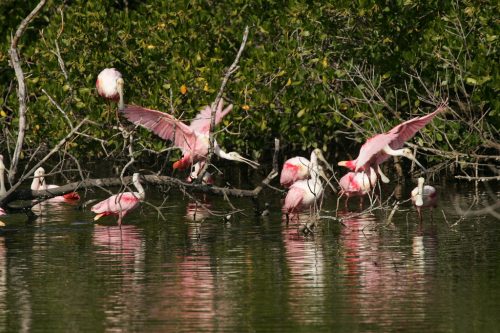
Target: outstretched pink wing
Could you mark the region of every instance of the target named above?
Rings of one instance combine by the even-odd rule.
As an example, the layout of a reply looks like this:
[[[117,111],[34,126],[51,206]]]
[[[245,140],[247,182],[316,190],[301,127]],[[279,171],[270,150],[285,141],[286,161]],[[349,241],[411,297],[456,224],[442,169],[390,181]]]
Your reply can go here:
[[[390,144],[391,149],[399,149],[403,147],[404,143],[413,137],[418,131],[429,123],[437,114],[446,109],[446,104],[441,105],[433,112],[424,116],[414,118],[407,121],[395,127],[388,132],[397,134],[397,136]]]
[[[134,105],[127,105],[124,110],[121,111],[128,120],[133,123],[144,127],[166,140],[170,140],[178,147],[185,151],[190,151],[194,149],[197,140],[197,136],[193,129],[171,115],[160,111],[149,109]]]
[[[197,115],[192,121],[189,127],[193,130],[200,133],[208,134],[210,130],[211,116],[212,110],[210,106],[205,106]],[[227,107],[223,110],[223,100],[221,99],[218,105],[215,116],[215,125],[219,124],[224,116],[232,110],[233,106],[232,104]]]
[[[370,161],[377,158],[376,154],[380,153],[383,148],[397,138],[397,133],[387,132],[389,133],[379,134],[367,140],[365,144],[361,148],[358,156],[356,159],[356,167],[355,171],[363,170],[363,167]]]
[[[411,119],[396,126],[386,133],[377,135],[372,138],[368,139],[366,143],[362,146],[356,163],[356,172],[369,161],[375,159],[376,164],[381,164],[390,156],[380,151],[388,144],[393,149],[398,149],[402,148],[405,142],[410,139],[422,128],[426,125],[440,112],[446,109],[447,104],[443,103],[433,112],[427,115]]]

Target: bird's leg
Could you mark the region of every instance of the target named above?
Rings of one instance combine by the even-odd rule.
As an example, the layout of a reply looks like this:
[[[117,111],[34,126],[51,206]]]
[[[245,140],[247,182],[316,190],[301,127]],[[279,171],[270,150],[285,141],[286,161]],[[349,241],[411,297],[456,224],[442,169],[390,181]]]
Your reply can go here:
[[[288,227],[289,221],[289,213],[285,213],[286,220],[286,224]]]
[[[120,212],[118,216],[119,216],[118,221],[118,225],[120,228],[121,230],[122,218],[123,216],[121,212]]]
[[[422,216],[421,207],[417,207],[417,210],[419,218],[419,222],[422,223]]]
[[[365,196],[360,196],[359,205],[360,210],[361,210],[363,209],[364,197]]]
[[[377,172],[380,176],[380,180],[381,179],[383,183],[389,183],[390,181],[386,175],[382,172],[380,165],[377,165]]]
[[[340,200],[343,195],[342,193],[339,197],[338,195],[336,209],[336,217],[338,212]]]

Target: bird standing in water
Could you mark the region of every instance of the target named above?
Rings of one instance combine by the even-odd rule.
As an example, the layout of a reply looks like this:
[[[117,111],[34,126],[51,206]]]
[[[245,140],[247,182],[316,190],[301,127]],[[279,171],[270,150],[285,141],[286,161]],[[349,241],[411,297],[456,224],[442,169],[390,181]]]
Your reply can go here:
[[[321,168],[315,159],[312,159],[309,165],[311,178],[309,179],[298,180],[291,185],[287,193],[282,210],[285,214],[296,213],[304,209],[312,208],[322,196],[324,189],[323,184],[320,179],[322,172]]]
[[[280,184],[284,187],[289,188],[295,181],[307,179],[310,177],[311,165],[319,163],[316,161],[320,160],[328,166],[329,166],[320,149],[316,148],[312,152],[309,160],[306,158],[299,156],[288,159],[284,164],[280,176]]]
[[[418,180],[418,186],[412,190],[411,195],[411,200],[415,206],[417,210],[420,221],[422,221],[422,215],[421,208],[431,208],[431,218],[432,216],[432,210],[437,207],[437,193],[436,189],[432,186],[428,185],[424,185],[425,181],[423,177],[419,177]]]
[[[439,113],[443,111],[447,108],[447,104],[443,103],[433,112],[427,115],[411,119],[398,125],[386,133],[376,135],[366,141],[361,148],[357,158],[353,160],[339,162],[338,165],[346,167],[356,172],[361,171],[369,172],[372,167],[380,176],[381,180],[385,183],[390,181],[382,172],[380,168],[380,164],[387,160],[391,156],[403,156],[415,162],[420,168],[425,169],[417,160],[410,149],[406,148],[402,148],[405,142],[410,139],[422,128],[427,124]]]
[[[377,176],[373,169],[371,169],[370,172],[349,172],[340,179],[339,184],[341,188],[340,192],[341,196],[346,196],[345,206],[347,207],[347,202],[350,197],[358,196],[362,198],[360,198],[360,206],[362,206],[364,196],[367,195],[376,184]]]
[[[139,173],[134,173],[132,178],[134,186],[135,186],[138,192],[126,192],[113,195],[107,199],[102,201],[91,207],[91,211],[97,214],[94,218],[95,221],[104,216],[110,215],[114,215],[118,216],[118,225],[121,226],[122,218],[130,212],[139,206],[140,202],[145,199],[145,192],[139,180]]]

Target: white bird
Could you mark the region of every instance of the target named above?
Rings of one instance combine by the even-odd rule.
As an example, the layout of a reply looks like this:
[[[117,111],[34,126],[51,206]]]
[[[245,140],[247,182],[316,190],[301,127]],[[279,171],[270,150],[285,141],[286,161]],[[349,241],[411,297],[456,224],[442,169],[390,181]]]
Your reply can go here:
[[[420,221],[422,221],[421,209],[431,207],[431,215],[432,213],[432,209],[437,207],[437,190],[433,186],[427,185],[423,186],[425,181],[423,177],[419,177],[418,180],[418,186],[412,190],[411,195],[411,200],[415,206],[417,210],[419,217]]]
[[[40,167],[35,171],[33,180],[31,186],[31,191],[37,191],[53,189],[60,187],[60,186],[52,184],[46,184],[45,179],[45,171],[43,167]],[[58,196],[48,199],[48,201],[55,202],[70,200],[78,200],[81,198],[77,192],[72,192],[62,195],[63,196]]]

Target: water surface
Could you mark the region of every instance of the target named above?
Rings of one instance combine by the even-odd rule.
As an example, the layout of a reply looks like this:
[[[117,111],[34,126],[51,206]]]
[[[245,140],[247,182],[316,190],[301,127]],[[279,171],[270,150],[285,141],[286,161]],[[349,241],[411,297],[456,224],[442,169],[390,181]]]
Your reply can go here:
[[[352,216],[359,208],[354,198],[346,211],[341,203],[338,214],[344,224],[329,218],[319,221],[313,235],[305,236],[297,230],[306,217],[286,224],[280,213],[281,197],[270,190],[260,201],[269,203],[270,214],[265,217],[254,216],[252,202],[247,199],[233,199],[232,205],[245,210],[227,221],[221,216],[211,215],[210,210],[222,213],[229,211],[229,205],[217,196],[197,197],[204,207],[176,192],[171,193],[162,210],[165,219],[161,219],[155,209],[146,205],[126,217],[120,230],[113,217],[103,218],[99,224],[92,223],[93,214],[74,205],[56,203],[42,205],[37,221],[29,222],[21,215],[4,217],[9,227],[0,238],[0,331],[12,332],[35,331],[57,332],[148,331],[154,332],[255,331],[315,332],[322,331],[348,332],[427,331],[439,332],[462,331],[499,332],[500,325],[500,222],[486,213],[460,220],[459,208],[467,210],[475,198],[479,200],[475,209],[498,198],[498,194],[472,185],[451,183],[438,186],[441,196],[432,221],[427,210],[421,225],[414,210],[408,202],[403,202],[390,223],[386,220],[390,212],[383,210]],[[335,215],[336,197],[330,193],[325,198],[323,215]],[[163,202],[163,196],[150,186],[147,201],[158,206]],[[405,201],[413,186],[399,188],[393,200]]]

